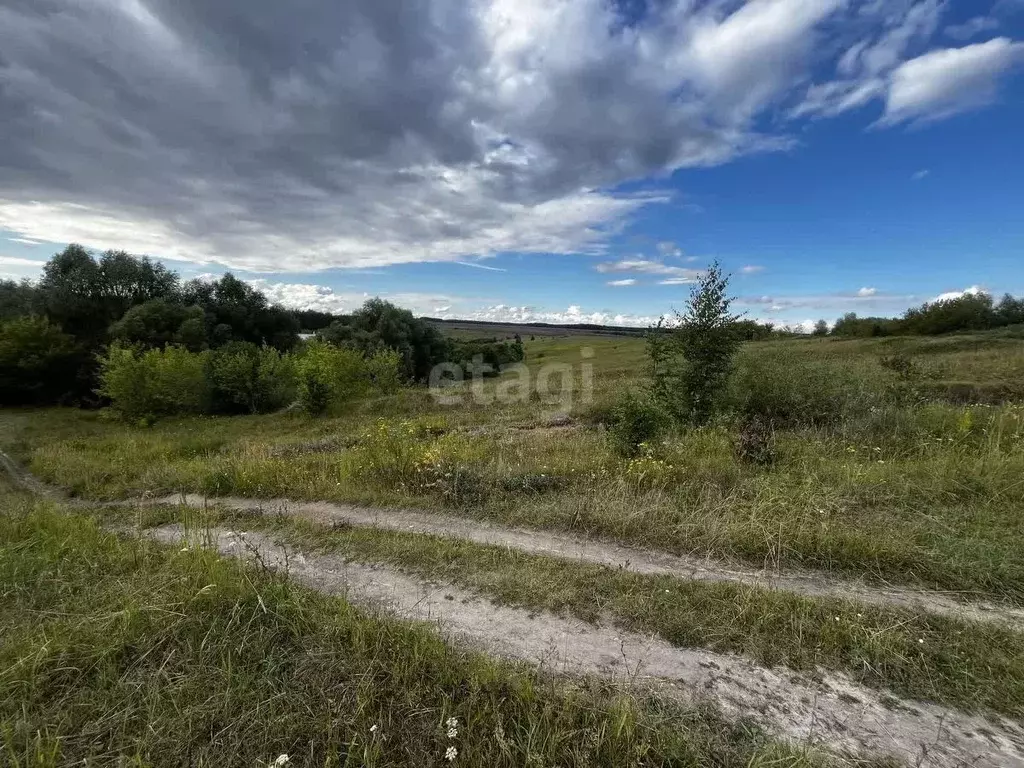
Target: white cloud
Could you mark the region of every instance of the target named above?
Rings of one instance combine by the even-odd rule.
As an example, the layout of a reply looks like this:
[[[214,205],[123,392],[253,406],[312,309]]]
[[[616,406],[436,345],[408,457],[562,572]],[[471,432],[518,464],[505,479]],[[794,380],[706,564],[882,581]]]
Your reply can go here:
[[[950,25],[945,28],[944,33],[951,38],[962,41],[967,40],[983,32],[992,31],[998,28],[1000,24],[996,18],[989,16],[976,16],[960,24]]]
[[[765,267],[760,265],[745,265],[740,270],[742,274],[755,274],[764,271]]]
[[[268,273],[453,260],[482,267],[475,259],[505,252],[601,255],[641,209],[671,202],[669,193],[619,194],[624,183],[794,146],[778,119],[821,66],[835,65],[835,82],[811,86],[791,115],[831,116],[883,97],[887,102],[885,124],[941,116],[989,101],[1016,44],[990,40],[981,64],[960,49],[954,73],[938,72],[934,53],[904,61],[926,47],[945,6],[938,0],[720,0],[647,2],[638,18],[627,18],[620,3],[602,0],[488,0],[395,3],[382,13],[378,0],[311,0],[296,14],[269,0],[178,3],[171,0],[88,3],[8,3],[0,9],[0,113],[6,117],[0,182],[0,226],[25,239],[123,248],[156,256]],[[683,258],[676,245],[659,250],[664,258]]]
[[[686,285],[693,284],[696,280],[696,278],[686,277],[680,278],[671,278],[660,280],[658,284],[661,285]]]
[[[930,169],[922,169],[913,173],[911,177],[912,180],[917,181],[922,180],[927,177],[930,173]]]
[[[875,296],[877,293],[877,288],[871,287],[861,287],[857,292],[857,296],[863,298]]]
[[[924,122],[938,119],[987,105],[995,100],[1000,76],[1021,60],[1024,44],[1013,42],[1006,38],[997,38],[986,42],[953,49],[936,50],[901,64],[892,74],[884,114],[879,124],[889,125],[910,120]]]
[[[657,321],[657,317],[602,310],[585,309],[578,305],[571,305],[563,310],[511,305],[480,298],[450,295],[409,292],[388,292],[378,293],[337,291],[324,285],[274,282],[264,279],[247,281],[266,294],[271,301],[293,309],[305,309],[336,313],[350,313],[375,295],[411,311],[414,315],[456,320],[462,319],[509,323],[541,322],[563,324],[576,324],[585,323],[645,327]]]
[[[38,277],[41,273],[45,262],[41,261],[5,255],[0,255],[0,277],[11,279],[32,278]]]
[[[975,296],[989,293],[986,289],[977,285],[973,285],[965,289],[943,293],[930,300],[934,303],[960,298],[967,295]]]
[[[617,287],[632,286],[636,284],[637,280],[633,278],[629,278],[625,279],[607,281],[607,285]]]
[[[622,272],[629,273],[672,276],[682,281],[692,281],[701,275],[700,270],[669,265],[662,262],[648,259],[636,258],[632,259],[623,259],[616,262],[605,262],[597,264],[595,268],[598,272],[605,273]]]

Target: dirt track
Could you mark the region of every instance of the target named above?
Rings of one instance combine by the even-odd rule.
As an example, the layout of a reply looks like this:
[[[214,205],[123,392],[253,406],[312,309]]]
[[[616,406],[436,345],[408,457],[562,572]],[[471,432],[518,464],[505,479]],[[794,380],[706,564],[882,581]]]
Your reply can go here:
[[[286,568],[292,578],[322,592],[344,595],[358,604],[409,619],[435,622],[447,636],[503,657],[539,663],[555,672],[604,675],[625,683],[652,686],[660,693],[687,701],[709,700],[731,716],[752,718],[771,732],[788,739],[857,754],[898,756],[909,764],[945,768],[955,766],[1024,766],[1024,727],[1003,717],[970,715],[938,705],[902,700],[885,693],[864,688],[837,673],[821,672],[812,680],[782,668],[766,668],[736,656],[673,646],[659,639],[549,614],[496,605],[454,586],[429,584],[390,569],[351,563],[341,558],[290,552],[263,534],[214,529],[188,533],[178,525],[142,530],[141,535],[167,543],[212,546],[223,554],[260,559],[272,568]],[[1020,623],[1024,610],[957,601],[949,596],[845,582],[818,574],[779,574],[735,568],[556,533],[506,529],[471,520],[398,510],[376,510],[318,502],[297,502],[173,496],[113,503],[117,505],[187,504],[196,508],[215,503],[233,509],[299,516],[326,524],[336,522],[453,537],[550,556],[684,578],[734,582],[779,588],[811,596],[829,595],[878,604],[957,615],[976,620]],[[62,497],[59,490],[39,482],[0,452],[0,464],[22,488],[54,498]],[[95,503],[71,502],[86,507]]]
[[[726,582],[777,589],[811,597],[834,597],[876,605],[944,615],[983,622],[996,621],[1008,623],[1024,628],[1024,609],[981,601],[964,601],[947,594],[889,586],[881,587],[858,580],[841,579],[821,572],[777,572],[718,563],[709,559],[690,558],[634,548],[598,539],[582,539],[558,532],[505,528],[477,520],[407,510],[375,509],[325,502],[302,502],[279,499],[257,500],[234,497],[206,498],[195,493],[144,500],[145,504],[182,504],[196,508],[216,505],[237,511],[250,511],[299,517],[327,525],[340,522],[351,525],[449,537],[563,559],[587,562],[644,574],[670,575],[681,579]]]
[[[857,754],[894,755],[912,765],[946,767],[966,765],[990,768],[1024,765],[1024,728],[1007,720],[960,713],[937,705],[906,701],[859,686],[840,674],[820,673],[815,681],[781,668],[766,669],[740,657],[672,646],[660,639],[545,613],[498,606],[451,585],[428,584],[389,569],[353,563],[331,556],[307,556],[284,548],[265,535],[217,529],[189,532],[174,524],[144,531],[143,535],[169,544],[213,547],[225,555],[260,560],[269,567],[288,570],[290,577],[324,593],[341,595],[355,603],[405,618],[436,623],[444,635],[502,657],[538,663],[557,673],[604,675],[626,684],[654,686],[661,694],[688,701],[711,700],[729,716],[751,718],[781,737]]]

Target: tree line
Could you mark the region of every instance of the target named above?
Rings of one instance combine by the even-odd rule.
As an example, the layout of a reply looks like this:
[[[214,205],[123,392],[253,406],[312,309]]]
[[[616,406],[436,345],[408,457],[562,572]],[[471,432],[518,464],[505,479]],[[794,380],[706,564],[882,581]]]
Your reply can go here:
[[[347,315],[291,310],[271,303],[263,293],[229,273],[216,280],[184,280],[160,263],[120,251],[108,251],[95,258],[80,245],[70,245],[48,261],[38,282],[0,281],[0,405],[59,404],[97,406],[119,401],[135,416],[148,410],[154,413],[259,411],[287,404],[288,398],[297,397],[312,411],[322,411],[339,398],[374,387],[386,390],[398,383],[426,380],[433,365],[464,355],[463,344],[446,339],[431,323],[378,298]],[[522,358],[522,344],[497,351],[502,363]],[[300,342],[300,329],[318,332],[313,343]]]
[[[820,320],[815,327],[814,335],[831,335],[850,338],[860,338],[905,335],[936,335],[958,332],[982,331],[1024,324],[1024,298],[1017,298],[1007,293],[997,302],[987,293],[968,293],[958,297],[930,302],[907,310],[902,317],[895,318],[873,317],[859,317],[853,312],[843,315],[830,330],[826,321]]]

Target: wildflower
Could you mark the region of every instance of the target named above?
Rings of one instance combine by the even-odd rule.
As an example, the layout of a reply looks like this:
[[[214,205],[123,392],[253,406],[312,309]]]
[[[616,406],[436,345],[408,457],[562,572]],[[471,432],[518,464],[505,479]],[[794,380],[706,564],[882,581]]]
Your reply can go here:
[[[458,719],[453,717],[446,720],[447,733],[448,739],[453,739],[457,737],[458,733]]]
[[[270,764],[270,768],[282,768],[282,767],[290,764],[290,758],[288,754],[281,754]]]
[[[453,746],[447,748],[445,755],[445,759],[450,762],[453,762],[456,758],[458,754],[457,748]]]
[[[924,644],[924,640],[923,638],[919,638],[919,644]]]
[[[378,730],[378,725],[374,724],[375,725],[372,725],[370,729],[369,728],[371,734],[375,734]]]

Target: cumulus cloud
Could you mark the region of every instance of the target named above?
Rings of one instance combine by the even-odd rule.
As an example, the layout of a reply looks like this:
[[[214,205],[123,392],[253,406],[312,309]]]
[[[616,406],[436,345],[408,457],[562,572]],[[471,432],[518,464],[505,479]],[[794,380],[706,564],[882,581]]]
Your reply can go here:
[[[595,268],[598,272],[605,273],[621,272],[638,274],[671,276],[679,282],[692,282],[701,275],[701,271],[696,269],[673,266],[660,261],[640,258],[624,259],[613,262],[604,262],[597,264]]]
[[[857,292],[857,296],[863,298],[875,296],[877,293],[877,289],[873,287],[861,287]]]
[[[893,73],[881,124],[892,124],[910,120],[919,121],[931,121],[989,104],[996,99],[999,77],[1022,59],[1024,44],[1011,42],[1008,38],[997,38],[989,41],[959,48],[934,51],[903,63]]]
[[[378,296],[412,312],[418,316],[428,316],[441,319],[463,319],[510,323],[541,322],[563,324],[576,324],[585,323],[641,327],[650,325],[657,321],[656,317],[601,310],[585,309],[579,305],[571,305],[562,310],[504,304],[484,298],[410,292],[372,293],[338,291],[323,285],[303,283],[286,283],[263,279],[247,281],[266,294],[271,301],[290,308],[338,313],[349,313],[357,309],[368,299]]]
[[[938,5],[924,0],[902,14],[862,14],[875,0],[750,0],[743,2],[664,0],[628,17],[618,4],[599,0],[435,0],[426,3],[401,0],[309,0],[298,10],[274,0],[93,0],[16,0],[0,7],[0,111],[4,116],[4,141],[0,146],[0,226],[27,238],[129,249],[168,258],[260,271],[296,271],[434,261],[462,261],[503,252],[600,254],[641,208],[670,202],[664,193],[627,194],[615,191],[625,182],[793,145],[785,132],[765,133],[771,117],[830,51],[842,52],[848,87],[833,87],[807,115],[875,98],[882,92],[868,74],[892,66],[934,26]],[[843,50],[844,22],[869,17],[863,45]]]
[[[946,292],[934,297],[931,301],[935,303],[956,299],[968,295],[975,296],[989,293],[986,289],[978,285],[974,285],[965,289]]]

